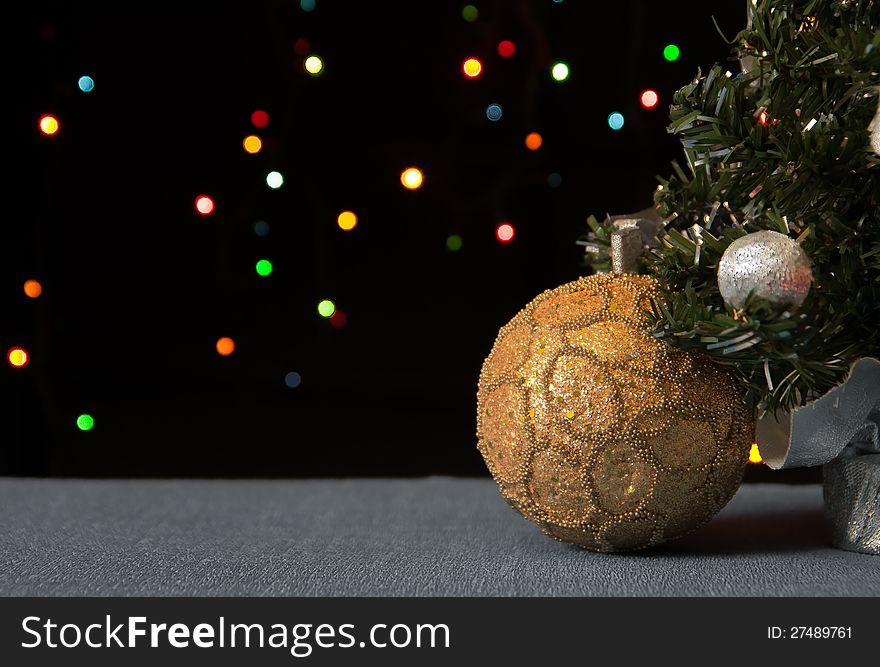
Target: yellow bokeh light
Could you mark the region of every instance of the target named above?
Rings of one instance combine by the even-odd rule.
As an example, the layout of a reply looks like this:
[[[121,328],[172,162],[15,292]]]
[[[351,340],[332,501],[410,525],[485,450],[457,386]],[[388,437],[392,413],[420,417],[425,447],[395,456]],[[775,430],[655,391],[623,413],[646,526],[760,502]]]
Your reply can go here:
[[[24,292],[28,297],[33,298],[38,298],[42,293],[42,286],[40,282],[36,280],[31,279],[24,282]]]
[[[423,174],[417,167],[409,167],[402,172],[401,177],[401,182],[405,188],[412,190],[420,188],[423,182]]]
[[[342,211],[337,218],[337,223],[340,228],[345,231],[349,231],[355,228],[358,223],[357,215],[351,211]]]
[[[477,76],[481,73],[482,67],[480,61],[474,58],[469,58],[464,62],[463,66],[463,70],[466,76],[473,78]]]
[[[59,129],[59,123],[57,119],[50,115],[45,115],[40,118],[39,123],[40,130],[46,135],[49,136],[56,134]]]
[[[254,135],[249,135],[244,139],[243,144],[244,148],[247,153],[254,154],[258,153],[262,147],[262,141],[258,136]]]
[[[313,55],[307,58],[304,62],[304,67],[307,72],[313,75],[317,75],[322,72],[324,66],[321,58],[317,56]]]
[[[14,367],[19,368],[26,366],[29,360],[29,355],[23,348],[14,348],[9,351],[8,356],[9,363]]]
[[[757,464],[764,463],[759,450],[757,442],[753,442],[750,449],[749,454],[749,462],[753,464]]]

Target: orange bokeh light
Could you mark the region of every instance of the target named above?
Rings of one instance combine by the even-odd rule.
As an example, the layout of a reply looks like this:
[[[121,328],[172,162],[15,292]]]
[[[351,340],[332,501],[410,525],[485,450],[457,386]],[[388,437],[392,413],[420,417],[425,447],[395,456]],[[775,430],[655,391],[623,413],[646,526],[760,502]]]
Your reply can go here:
[[[256,154],[261,150],[262,146],[262,141],[258,136],[254,135],[248,135],[243,141],[243,145],[246,152],[250,154]]]
[[[405,188],[412,190],[418,189],[423,184],[423,174],[417,167],[409,167],[402,172],[401,177],[401,182]]]
[[[26,295],[31,298],[38,298],[42,293],[43,288],[40,282],[36,280],[32,279],[25,281],[23,289]]]
[[[543,140],[542,136],[537,132],[531,132],[526,136],[525,140],[525,144],[528,149],[534,151],[538,150],[542,146]]]
[[[351,211],[343,211],[338,216],[337,223],[340,228],[345,231],[349,231],[355,228],[358,223],[357,215]]]
[[[233,339],[229,337],[220,337],[216,343],[216,351],[222,356],[229,356],[235,351],[235,343]]]

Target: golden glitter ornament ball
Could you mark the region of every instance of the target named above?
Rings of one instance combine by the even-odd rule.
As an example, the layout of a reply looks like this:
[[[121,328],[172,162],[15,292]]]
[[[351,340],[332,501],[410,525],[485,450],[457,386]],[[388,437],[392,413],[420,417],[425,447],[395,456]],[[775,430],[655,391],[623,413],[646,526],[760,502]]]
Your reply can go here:
[[[502,329],[481,371],[478,394],[478,446],[505,499],[526,518],[538,524],[549,536],[597,551],[622,551],[647,547],[686,534],[710,519],[731,499],[741,481],[753,435],[753,419],[740,402],[738,385],[731,374],[699,354],[685,352],[651,336],[645,312],[657,290],[657,282],[649,276],[604,274],[586,277],[541,294]]]

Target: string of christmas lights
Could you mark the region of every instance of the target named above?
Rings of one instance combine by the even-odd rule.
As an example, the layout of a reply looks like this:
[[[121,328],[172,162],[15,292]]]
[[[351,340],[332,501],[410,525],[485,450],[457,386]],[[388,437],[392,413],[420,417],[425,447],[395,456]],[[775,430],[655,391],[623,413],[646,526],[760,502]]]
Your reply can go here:
[[[460,75],[478,87],[498,69],[520,56],[520,49],[513,40],[495,38],[491,48],[481,52],[483,56],[472,53],[460,54]],[[249,116],[251,128],[241,139],[241,148],[248,157],[262,153],[273,130],[269,111],[258,107]],[[293,51],[301,60],[301,74],[314,78],[324,76],[328,65],[324,58],[313,50],[309,37],[299,37],[293,43]],[[421,165],[407,165],[397,174],[388,174],[389,179],[398,178],[404,190],[416,193],[425,187],[430,177]],[[334,328],[344,329],[349,317],[328,297],[316,301],[317,314]],[[224,204],[211,193],[198,193],[192,200],[196,216],[208,222]],[[546,75],[549,81],[562,85],[574,80],[577,68],[565,60],[557,59],[546,65]],[[518,235],[514,223],[506,218],[493,223],[492,234],[500,246],[514,245]],[[55,113],[46,113],[38,117],[37,128],[47,139],[56,140],[63,132],[63,125]],[[362,223],[354,205],[351,210],[339,208],[335,223],[340,231],[355,235]],[[507,123],[506,102],[485,99],[482,115],[492,124]],[[535,128],[522,134],[522,147],[531,154],[547,149],[547,138]],[[29,352],[21,345],[8,348],[7,359],[11,367],[25,370],[31,359]],[[654,88],[644,88],[638,95],[638,103],[644,111],[652,111],[660,106],[661,96]],[[226,358],[233,356],[237,349],[235,340],[229,336],[216,337],[215,349],[218,356]],[[285,186],[285,177],[279,169],[271,169],[260,176],[269,190],[279,190]],[[271,278],[276,267],[269,257],[259,257],[252,266],[259,279]],[[477,27],[482,18],[477,5],[468,4],[460,9],[464,23]],[[465,247],[465,239],[460,232],[446,234],[445,247],[451,253],[458,253]],[[612,109],[607,116],[607,125],[614,133],[623,130],[627,124],[622,112]],[[43,292],[43,285],[36,278],[28,278],[24,284],[24,293],[30,299],[38,299]],[[674,63],[681,58],[679,45],[668,43],[658,52],[665,62]],[[95,90],[96,80],[84,73],[75,80],[76,90],[89,95]],[[283,375],[284,385],[292,389],[300,387],[304,380],[300,371],[288,370]],[[74,421],[80,431],[89,431],[95,426],[95,419],[91,414],[82,413]],[[253,223],[253,232],[260,238],[268,238],[272,229],[268,221],[258,220]],[[306,14],[320,13],[318,0],[300,0],[299,7]],[[547,187],[554,189],[562,185],[562,174],[553,171],[546,178]],[[498,55],[498,61],[485,57],[490,51]],[[774,120],[768,117],[759,119],[763,125]],[[552,5],[563,5],[562,0],[551,0]],[[340,193],[340,199],[346,199],[345,193]]]

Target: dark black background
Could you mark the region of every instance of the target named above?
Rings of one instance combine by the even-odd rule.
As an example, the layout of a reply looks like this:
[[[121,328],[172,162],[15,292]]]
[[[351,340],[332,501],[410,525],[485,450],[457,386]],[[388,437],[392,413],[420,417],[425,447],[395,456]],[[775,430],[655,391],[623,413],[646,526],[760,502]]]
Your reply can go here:
[[[680,153],[677,140],[664,132],[671,93],[730,51],[710,18],[731,38],[744,24],[742,0],[660,2],[480,1],[478,22],[464,22],[460,2],[318,2],[315,12],[302,12],[297,1],[113,4],[42,2],[9,23],[16,67],[7,73],[7,104],[14,114],[6,126],[6,218],[3,224],[0,345],[27,347],[32,361],[25,369],[2,368],[2,473],[103,476],[297,476],[486,474],[475,447],[475,389],[479,368],[499,328],[534,295],[583,273],[578,240],[588,215],[634,211],[649,205],[656,179]],[[292,45],[304,36],[326,63],[323,76],[309,77]],[[348,327],[337,331],[315,311],[322,298],[332,298],[348,317]],[[425,186],[414,193],[400,187],[399,172],[413,163],[424,169]],[[470,82],[461,75],[461,62],[472,54],[484,61],[484,75]],[[206,219],[195,214],[193,199],[204,192],[216,199],[216,213]],[[50,139],[36,131],[43,113],[58,115],[62,131]],[[356,210],[361,224],[348,234],[334,224],[340,210]],[[508,246],[494,240],[495,226],[503,219],[515,225],[517,236]],[[641,110],[638,93],[650,86],[662,95],[658,110]],[[240,141],[253,131],[265,138],[260,155],[246,155]],[[570,64],[572,76],[560,85],[548,73],[557,58]],[[236,354],[222,359],[213,347],[220,335],[236,339]],[[34,301],[21,292],[25,278],[40,278],[45,294]],[[254,131],[248,117],[258,107],[272,114],[269,128]],[[507,61],[495,52],[499,39],[513,39],[519,51]],[[545,138],[541,151],[526,151],[522,139],[535,129]],[[682,59],[667,64],[660,53],[668,41],[681,45]],[[265,187],[265,173],[279,169],[287,181],[277,192]],[[252,267],[261,256],[274,261],[273,275],[260,279]],[[82,411],[95,415],[95,429],[80,433],[74,422]],[[503,119],[491,124],[483,113],[491,101],[503,105]],[[614,133],[605,120],[615,110],[625,113],[626,127]],[[290,369],[302,373],[302,386],[288,390],[282,379]],[[94,77],[96,89],[85,95],[76,87],[82,73]],[[465,247],[453,254],[444,244],[451,233],[461,234]],[[256,219],[271,223],[267,239],[253,234]],[[552,171],[563,176],[560,188],[547,186]]]

